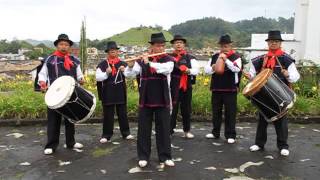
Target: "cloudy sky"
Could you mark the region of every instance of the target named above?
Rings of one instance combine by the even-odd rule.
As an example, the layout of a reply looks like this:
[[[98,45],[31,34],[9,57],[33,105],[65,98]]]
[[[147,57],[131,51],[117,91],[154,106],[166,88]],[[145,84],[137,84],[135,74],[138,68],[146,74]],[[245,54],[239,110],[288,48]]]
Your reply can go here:
[[[102,39],[126,30],[131,27],[135,27],[141,25],[160,25],[167,29],[172,25],[181,23],[189,20],[212,16],[219,17],[232,22],[244,19],[252,19],[253,17],[264,16],[274,18],[281,17],[293,17],[296,0],[282,0],[270,2],[270,0],[186,0],[84,0],[0,0],[0,39],[10,39],[14,38],[23,39],[30,38],[40,40],[55,40],[58,34],[63,32],[68,34],[74,40],[78,42],[79,38],[81,22],[85,15],[87,22],[87,36],[91,39]]]

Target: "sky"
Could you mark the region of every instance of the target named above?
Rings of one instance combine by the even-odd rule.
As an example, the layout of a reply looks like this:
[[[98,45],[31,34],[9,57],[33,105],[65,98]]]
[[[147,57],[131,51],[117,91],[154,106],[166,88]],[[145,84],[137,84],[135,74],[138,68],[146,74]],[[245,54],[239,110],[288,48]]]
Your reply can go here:
[[[228,21],[234,22],[240,20],[263,16],[269,18],[286,17],[286,18],[294,16],[295,4],[295,0],[279,0],[270,2],[270,0],[169,0],[73,0],[0,0],[0,39],[5,39],[12,40],[13,38],[22,39],[51,40],[55,40],[60,33],[66,33],[73,41],[79,41],[80,37],[80,32],[81,22],[86,16],[87,30],[87,38],[92,39],[103,39],[122,32],[132,27],[136,27],[142,25],[149,26],[159,25],[167,29],[176,24],[182,23],[188,20],[196,19],[200,19],[204,17],[218,17]]]

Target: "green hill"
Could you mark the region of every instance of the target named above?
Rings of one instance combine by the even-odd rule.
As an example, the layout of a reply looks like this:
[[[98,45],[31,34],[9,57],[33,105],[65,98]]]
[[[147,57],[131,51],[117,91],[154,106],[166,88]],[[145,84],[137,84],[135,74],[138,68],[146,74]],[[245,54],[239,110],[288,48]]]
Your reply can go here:
[[[108,41],[113,40],[111,41],[116,41],[118,45],[136,45],[140,46],[147,45],[150,40],[150,37],[152,33],[163,32],[165,36],[168,41],[172,39],[173,37],[171,33],[162,29],[161,27],[148,27],[143,26],[139,27],[131,28],[130,29],[126,31],[108,38],[104,39],[100,41],[99,40],[89,41],[89,45],[93,47],[97,47],[99,49],[104,49]]]
[[[292,33],[294,24],[294,18],[288,18],[288,19],[280,17],[278,19],[274,19],[261,17],[254,18],[251,20],[242,20],[234,23],[226,21],[222,19],[213,17],[206,17],[206,18],[187,21],[183,23],[172,26],[169,31],[173,34],[177,33],[183,35],[187,37],[189,41],[189,45],[192,47],[198,48],[215,45],[217,41],[220,36],[227,33],[231,35],[235,43],[235,45],[241,47],[250,46],[251,36],[252,33],[266,33],[270,30],[274,30],[276,29],[280,30],[284,33]]]

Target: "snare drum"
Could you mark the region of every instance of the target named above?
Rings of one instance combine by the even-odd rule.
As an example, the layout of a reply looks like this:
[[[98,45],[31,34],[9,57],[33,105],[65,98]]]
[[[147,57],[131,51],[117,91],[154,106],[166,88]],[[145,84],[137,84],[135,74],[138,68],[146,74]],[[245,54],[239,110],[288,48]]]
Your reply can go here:
[[[52,83],[45,95],[45,102],[49,108],[54,110],[60,114],[72,123],[80,123],[84,122],[89,119],[92,115],[95,109],[96,105],[96,99],[94,95],[90,92],[77,85],[76,81],[72,77],[68,76],[61,76]]]
[[[295,93],[284,83],[279,79],[277,75],[273,73],[272,69],[265,69],[258,74],[252,81],[247,84],[243,91],[243,95],[249,99],[252,103],[252,104],[256,106],[265,119],[269,122],[275,121],[279,119],[284,116],[291,107],[293,107],[296,97]]]

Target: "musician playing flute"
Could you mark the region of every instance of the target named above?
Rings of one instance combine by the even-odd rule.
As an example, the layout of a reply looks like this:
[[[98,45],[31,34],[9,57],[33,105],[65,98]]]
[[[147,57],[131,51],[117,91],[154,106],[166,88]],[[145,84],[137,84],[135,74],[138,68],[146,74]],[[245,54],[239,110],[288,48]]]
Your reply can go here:
[[[225,130],[224,135],[227,141],[227,143],[231,144],[235,143],[236,135],[236,131],[235,127],[236,123],[237,101],[238,86],[240,82],[241,76],[241,72],[242,64],[240,55],[232,49],[232,41],[230,35],[222,35],[218,43],[220,46],[220,52],[214,54],[209,62],[205,68],[206,73],[212,75],[211,81],[212,101],[212,119],[213,127],[212,132],[206,135],[206,138],[210,139],[215,138],[220,138],[220,132],[222,120],[222,109],[224,106]]]
[[[80,61],[74,56],[69,54],[71,47],[73,43],[66,34],[60,34],[54,44],[56,48],[56,51],[46,59],[38,75],[38,83],[40,87],[41,91],[45,92],[50,84],[51,84],[58,78],[62,76],[70,76],[72,77],[81,84],[83,84],[84,80],[82,72],[80,66]],[[47,108],[47,116],[48,120],[47,125],[47,143],[45,147],[44,154],[47,155],[53,154],[57,148],[59,143],[60,129],[62,115],[58,113],[54,110]],[[75,137],[74,139],[75,132],[75,128],[74,124],[70,122],[66,119],[64,119],[65,126],[65,130],[66,142],[65,147],[69,149],[73,149],[74,148],[79,149],[83,148],[83,145],[75,142]]]
[[[136,77],[136,75],[140,74],[139,95],[139,106],[138,129],[137,151],[139,160],[138,163],[141,168],[146,167],[150,159],[151,149],[152,122],[154,117],[155,122],[156,140],[159,161],[161,165],[174,166],[175,164],[172,159],[171,154],[170,125],[170,108],[171,104],[169,87],[170,83],[169,78],[174,66],[173,58],[166,54],[148,58],[148,55],[143,55],[141,59],[134,62],[129,62],[125,72],[126,76]],[[163,33],[155,33],[151,35],[150,48],[151,54],[164,52],[166,40]]]
[[[279,77],[282,82],[289,86],[299,80],[300,76],[295,65],[295,60],[292,58],[281,49],[282,42],[281,31],[269,31],[266,41],[268,44],[269,50],[267,54],[259,56],[253,59],[252,59],[249,72],[244,73],[245,76],[250,79],[254,78],[261,71],[266,68],[272,69],[275,74]],[[282,156],[289,156],[289,146],[287,142],[288,136],[288,123],[286,115],[278,120],[273,122],[276,131],[277,137],[277,146]],[[255,151],[263,150],[265,145],[267,141],[267,131],[268,123],[265,119],[261,113],[259,113],[258,120],[256,135],[255,144],[250,147],[250,151],[254,152]]]
[[[119,56],[119,49],[115,41],[109,41],[106,48],[107,58],[101,61],[97,67],[96,72],[96,76],[98,95],[102,103],[103,111],[103,126],[102,135],[100,141],[103,144],[111,141],[111,137],[113,136],[114,124],[114,115],[116,110],[119,123],[121,134],[124,139],[130,140],[134,138],[130,133],[130,130],[127,115],[127,90],[126,86],[125,77],[123,73],[127,65],[126,62],[120,60]]]
[[[182,118],[183,129],[185,138],[190,139],[194,138],[194,135],[190,132],[191,128],[191,113],[192,91],[192,86],[195,82],[196,74],[197,76],[200,70],[198,62],[194,56],[187,52],[185,48],[187,41],[183,36],[179,35],[175,35],[173,40],[170,41],[175,51],[170,55],[174,57],[175,63],[173,71],[171,74],[171,83],[170,83],[172,102],[173,108],[171,116],[171,134],[173,134],[176,127],[176,124],[179,107],[180,106]]]

